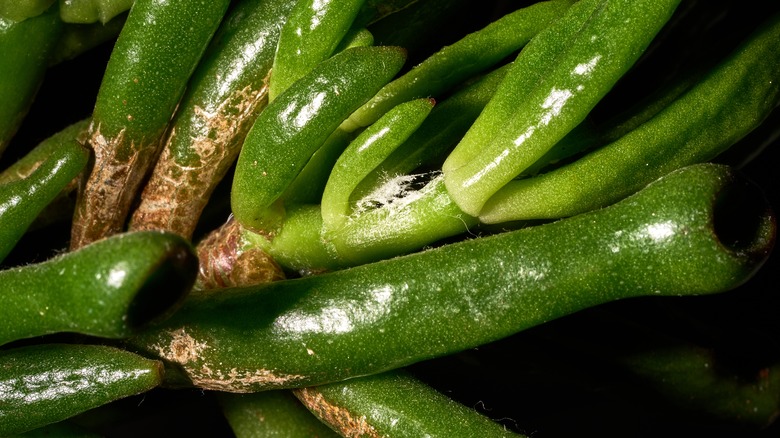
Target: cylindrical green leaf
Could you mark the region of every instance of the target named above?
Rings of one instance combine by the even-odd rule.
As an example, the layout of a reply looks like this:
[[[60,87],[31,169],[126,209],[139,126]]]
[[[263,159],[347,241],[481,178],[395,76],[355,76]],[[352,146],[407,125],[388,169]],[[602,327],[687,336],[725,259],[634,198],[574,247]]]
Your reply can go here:
[[[35,17],[45,12],[56,0],[0,0],[0,20],[9,20],[19,22]]]
[[[112,52],[97,96],[87,141],[94,153],[95,161],[80,192],[71,237],[71,250],[99,239],[122,231],[131,205],[144,178],[157,157],[161,138],[180,100],[188,81],[229,5],[229,0],[138,0],[133,5]]]
[[[60,332],[74,332],[110,338],[127,337],[152,321],[167,316],[189,291],[195,279],[197,264],[190,244],[176,235],[156,232],[139,232],[118,235],[38,264],[27,265],[0,272],[0,345],[16,340]]]
[[[543,155],[582,120],[638,58],[674,12],[679,0],[650,1],[620,0],[583,0],[570,8],[566,16],[541,33],[521,52],[504,82],[496,94],[501,104],[488,106],[444,164],[445,183],[456,203],[468,214],[477,216],[489,198]],[[530,66],[536,70],[528,75],[525,70]]]
[[[333,167],[322,197],[322,217],[325,230],[337,230],[343,226],[354,211],[349,201],[351,194],[362,180],[378,166],[417,129],[430,112],[434,103],[431,99],[418,99],[398,105],[360,134],[343,152]]]
[[[680,167],[710,160],[728,148],[761,124],[780,102],[780,20],[780,16],[776,16],[728,59],[652,118],[613,142],[596,150],[574,162],[539,176],[511,181],[487,202],[479,219],[487,224],[515,220],[558,218],[572,215],[607,205],[635,191],[652,180]]]
[[[548,224],[443,246],[432,250],[322,275],[194,296],[165,323],[132,339],[129,344],[164,359],[170,367],[170,383],[237,392],[315,385],[383,371],[477,346],[592,306],[628,297],[712,294],[734,288],[750,278],[767,257],[776,235],[775,219],[760,194],[724,166],[698,165],[676,171],[632,196],[605,209]]]
[[[57,8],[53,7],[45,13],[17,23],[0,15],[0,97],[0,153],[5,150],[7,145],[16,132],[28,110],[41,82],[63,27],[57,13]]]
[[[325,61],[272,102],[259,116],[248,134],[238,159],[231,194],[231,207],[236,218],[243,226],[257,231],[262,230],[273,234],[284,212],[278,200],[312,155],[348,115],[372,96],[400,70],[404,60],[404,50],[394,47],[356,47],[344,51]]]
[[[86,165],[89,158],[88,151],[72,136],[79,128],[83,128],[83,124],[76,124],[74,129],[66,129],[63,133],[64,138],[56,135],[43,149],[54,149],[38,151],[32,159],[39,158],[43,159],[30,174],[19,180],[0,184],[0,262],[5,258],[40,213],[79,175]],[[49,152],[47,157],[37,157],[38,154]]]
[[[399,437],[415,438],[420,437],[521,437],[475,411],[454,401],[406,373],[396,371],[325,385],[294,390],[294,394],[314,413],[342,436]]]
[[[162,363],[114,348],[94,345],[43,344],[0,351],[0,435],[5,436],[27,431],[69,418],[75,415],[118,399],[145,392],[158,386],[162,380]]]
[[[286,438],[334,438],[340,436],[318,419],[288,391],[280,391],[269,391],[251,394],[218,393],[217,398],[225,416],[237,438],[267,438],[271,437]]]
[[[102,44],[116,39],[124,25],[127,15],[122,14],[105,23],[96,23],[83,25],[75,24],[65,24],[63,33],[57,44],[49,61],[49,65],[53,66],[75,58],[84,53]]]
[[[67,23],[79,23],[83,24],[99,22],[104,24],[108,22],[118,15],[130,9],[135,0],[59,0],[61,19]]]
[[[351,115],[349,120],[352,125],[363,128],[374,122],[386,112],[400,103],[417,98],[432,97],[437,98],[446,90],[481,72],[491,68],[505,58],[525,45],[530,39],[565,13],[570,5],[570,1],[560,0],[541,2],[508,14],[498,19],[479,31],[474,32],[449,46],[445,47],[402,76],[385,86],[368,102]]]
[[[493,96],[508,69],[507,65],[489,73],[470,85],[466,86],[442,101],[437,101],[430,115],[410,137],[359,184],[352,197],[361,197],[373,190],[389,175],[402,175],[407,174],[421,167],[439,169],[448,151],[454,147],[467,131]]]
[[[268,81],[281,27],[293,5],[288,0],[254,0],[243,2],[235,7],[226,18],[192,77],[174,118],[160,156],[141,196],[140,203],[133,215],[130,224],[130,230],[168,230],[190,238],[212,192],[235,162],[245,137],[258,115],[268,103]]]
[[[289,16],[282,29],[277,50],[273,63],[273,73],[269,86],[269,99],[273,100],[290,87],[293,83],[309,73],[315,66],[332,55],[344,37],[349,31],[365,0],[296,0]]]

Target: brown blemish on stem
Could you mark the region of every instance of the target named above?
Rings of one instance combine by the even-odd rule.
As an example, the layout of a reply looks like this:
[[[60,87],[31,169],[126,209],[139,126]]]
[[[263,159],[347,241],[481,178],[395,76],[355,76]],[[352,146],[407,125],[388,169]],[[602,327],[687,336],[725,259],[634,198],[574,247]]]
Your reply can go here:
[[[264,250],[257,248],[246,248],[241,236],[243,231],[241,225],[231,218],[222,226],[205,237],[198,245],[196,249],[199,261],[199,271],[195,287],[202,290],[207,289],[242,286],[266,283],[274,281],[283,280],[285,276],[280,266]]]
[[[323,422],[327,424],[343,436],[348,438],[359,437],[378,438],[383,436],[367,421],[366,416],[357,416],[348,410],[333,403],[327,400],[317,388],[311,387],[307,388],[294,389],[293,392],[298,399]]]
[[[260,390],[277,389],[286,387],[305,378],[304,376],[279,374],[264,369],[254,370],[240,370],[233,368],[224,372],[219,369],[213,370],[205,365],[197,372],[190,372],[189,376],[195,386],[203,389],[228,392],[243,393],[249,393],[256,392]]]
[[[209,345],[204,340],[199,340],[190,335],[183,327],[168,333],[171,341],[152,346],[161,359],[179,365],[194,386],[204,389],[231,392],[245,393],[285,387],[295,382],[303,380],[306,376],[276,373],[266,369],[240,369],[233,367],[223,369],[221,360],[216,364],[210,363],[208,356]]]
[[[199,262],[199,268],[195,288],[201,290],[225,287],[229,282],[229,274],[234,264],[240,250],[241,231],[238,223],[231,218],[224,225],[208,234],[196,247],[196,251]]]
[[[172,362],[183,365],[192,362],[202,360],[201,354],[208,346],[203,342],[199,342],[187,333],[183,327],[172,332],[170,344],[165,348],[158,346],[155,348],[161,357]]]
[[[159,142],[155,140],[148,143],[136,143],[135,139],[126,138],[124,128],[115,137],[109,138],[101,133],[100,127],[91,122],[86,145],[93,151],[93,160],[81,183],[73,221],[70,249],[74,250],[101,239],[123,231],[125,221],[134,197],[148,169],[156,156]]]
[[[171,130],[162,153],[141,196],[141,201],[131,220],[130,230],[168,230],[190,239],[203,209],[216,186],[223,178],[238,155],[242,142],[260,111],[267,103],[267,79],[258,90],[248,86],[229,94],[212,112],[196,105],[184,121],[191,122],[198,132],[193,136],[190,130],[186,130],[186,138],[180,138],[175,128]],[[179,154],[190,157],[186,163],[180,162]]]

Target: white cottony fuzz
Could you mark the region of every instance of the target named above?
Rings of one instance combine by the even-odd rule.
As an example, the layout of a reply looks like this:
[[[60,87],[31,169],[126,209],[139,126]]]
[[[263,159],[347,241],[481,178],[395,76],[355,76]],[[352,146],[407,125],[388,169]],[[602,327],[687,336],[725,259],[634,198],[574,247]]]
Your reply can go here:
[[[374,209],[383,207],[396,209],[400,209],[423,196],[425,188],[420,189],[420,181],[428,180],[439,175],[425,174],[414,174],[412,175],[386,175],[385,180],[381,183],[371,192],[356,202],[354,214],[358,215]]]

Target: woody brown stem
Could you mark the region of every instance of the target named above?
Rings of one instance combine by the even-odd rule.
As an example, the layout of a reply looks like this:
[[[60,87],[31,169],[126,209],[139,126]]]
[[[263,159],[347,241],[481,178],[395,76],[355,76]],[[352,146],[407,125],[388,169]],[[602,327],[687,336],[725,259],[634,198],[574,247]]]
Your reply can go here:
[[[132,202],[147,171],[157,155],[159,142],[155,140],[144,143],[138,143],[126,137],[123,129],[116,136],[109,138],[101,134],[100,127],[93,122],[90,126],[87,145],[94,153],[90,172],[84,174],[78,195],[71,233],[71,251],[93,242],[123,231],[125,222]]]
[[[196,249],[200,263],[198,276],[195,284],[196,289],[209,289],[230,287],[245,286],[282,280],[286,277],[280,266],[264,250],[257,248],[248,248],[242,237],[243,229],[240,224],[231,217],[225,224],[208,235],[199,243]]]
[[[199,107],[185,108],[180,124],[175,124],[168,137],[164,149],[142,194],[139,206],[133,214],[129,227],[132,230],[164,230],[176,233],[186,238],[191,238],[203,210],[216,186],[222,180],[237,157],[244,138],[258,114],[267,103],[267,87],[265,83],[255,89],[249,86],[234,92],[213,109]]]

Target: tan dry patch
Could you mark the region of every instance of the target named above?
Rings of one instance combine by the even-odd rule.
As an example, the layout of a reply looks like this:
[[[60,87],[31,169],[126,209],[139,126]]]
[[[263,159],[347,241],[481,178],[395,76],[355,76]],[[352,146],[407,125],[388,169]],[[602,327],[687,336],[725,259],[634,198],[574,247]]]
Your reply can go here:
[[[82,181],[77,202],[71,234],[71,251],[93,242],[123,231],[125,221],[136,193],[148,169],[156,156],[158,143],[154,141],[147,144],[138,144],[132,139],[126,138],[124,128],[112,139],[101,134],[100,126],[95,126],[94,122],[90,125],[87,146],[94,152],[94,162],[90,170]]]
[[[157,345],[153,347],[161,357],[167,360],[181,365],[185,365],[190,362],[194,362],[202,359],[201,353],[207,348],[206,342],[199,342],[187,333],[183,327],[171,332],[171,340],[168,346],[163,346]]]
[[[306,388],[294,389],[293,392],[300,401],[321,420],[327,424],[343,436],[348,438],[359,437],[378,438],[383,437],[379,433],[367,420],[365,416],[356,416],[348,410],[326,400],[322,393],[315,388]]]
[[[258,89],[248,86],[235,91],[220,103],[215,110],[210,111],[198,106],[194,106],[193,125],[198,127],[198,135],[180,139],[175,128],[171,130],[162,153],[141,196],[141,203],[133,215],[130,226],[132,230],[165,230],[174,232],[187,238],[191,237],[203,209],[216,186],[222,180],[239,153],[243,140],[260,111],[267,103],[267,84]],[[187,149],[187,155],[199,157],[196,163],[183,164],[178,162],[172,150]]]
[[[209,348],[207,343],[199,341],[186,332],[185,328],[179,328],[169,333],[171,338],[168,344],[156,345],[152,347],[162,359],[180,365],[182,369],[194,386],[202,389],[241,393],[245,393],[284,387],[301,380],[306,376],[275,373],[267,369],[247,370],[240,370],[234,367],[224,370],[210,363],[204,353]]]
[[[271,389],[283,388],[302,380],[306,376],[283,374],[278,374],[266,369],[252,370],[239,370],[235,368],[225,371],[219,369],[213,370],[205,365],[198,370],[187,370],[190,378],[195,386],[202,389],[240,393],[248,393]]]

